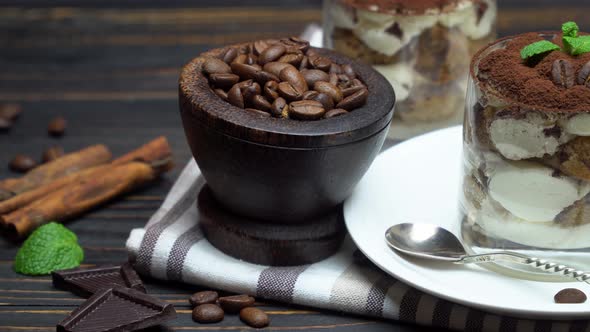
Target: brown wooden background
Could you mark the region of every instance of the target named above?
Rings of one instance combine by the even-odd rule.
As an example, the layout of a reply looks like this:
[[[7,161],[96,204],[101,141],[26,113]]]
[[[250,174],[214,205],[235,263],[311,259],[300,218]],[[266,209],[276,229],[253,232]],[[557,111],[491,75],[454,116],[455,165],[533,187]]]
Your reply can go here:
[[[176,1],[150,0],[139,3],[131,0],[113,1],[66,1],[14,0],[0,2],[0,102],[21,102],[26,111],[10,134],[0,134],[0,177],[12,176],[4,165],[18,152],[39,156],[47,146],[58,144],[71,151],[96,143],[106,143],[118,155],[160,135],[166,135],[172,143],[179,167],[190,158],[178,116],[176,86],[180,66],[201,51],[218,45],[261,38],[299,34],[308,23],[321,21],[320,0],[257,1],[233,0]],[[19,276],[11,270],[16,248],[15,244],[0,240],[0,331],[54,331],[56,323],[83,301],[73,295],[53,289],[47,277],[36,278]],[[132,194],[67,225],[79,235],[86,252],[85,265],[120,262],[126,259],[124,244],[130,229],[142,226],[162,201],[180,167],[154,187]],[[556,29],[563,21],[573,19],[589,30],[590,1],[524,0],[501,0],[497,28],[500,35],[543,29]],[[418,331],[416,327],[299,307],[287,307],[279,304],[259,303],[271,316],[273,330],[340,330]],[[149,291],[177,305],[180,318],[159,330],[239,330],[246,329],[234,315],[215,325],[198,325],[192,322],[186,300],[196,287],[148,281]],[[69,121],[68,135],[58,140],[46,137],[46,123],[55,115],[64,115]]]

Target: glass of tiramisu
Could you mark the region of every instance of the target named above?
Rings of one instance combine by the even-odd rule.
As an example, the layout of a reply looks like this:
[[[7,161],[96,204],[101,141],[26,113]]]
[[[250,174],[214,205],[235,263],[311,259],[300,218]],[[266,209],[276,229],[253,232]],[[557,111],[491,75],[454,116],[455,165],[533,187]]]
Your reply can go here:
[[[385,76],[394,88],[397,100],[395,118],[388,136],[395,138],[407,138],[431,130],[461,123],[463,116],[465,94],[470,58],[477,50],[495,39],[496,0],[324,0],[324,43],[339,52],[372,65]]]
[[[566,262],[587,270],[590,266],[587,255],[590,251],[590,52],[590,37],[578,35],[576,23],[569,22],[564,25],[562,32],[528,33],[501,39],[479,51],[473,58],[467,92],[464,131],[464,169],[462,207],[462,238],[473,253],[483,253],[499,249],[518,251],[534,256]]]

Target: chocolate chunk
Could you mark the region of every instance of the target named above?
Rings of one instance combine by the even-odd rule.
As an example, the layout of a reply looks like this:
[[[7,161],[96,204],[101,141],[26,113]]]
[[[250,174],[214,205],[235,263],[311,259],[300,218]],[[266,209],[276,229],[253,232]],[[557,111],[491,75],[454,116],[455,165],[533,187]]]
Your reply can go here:
[[[268,315],[263,311],[257,308],[248,307],[241,310],[239,315],[241,320],[248,325],[255,328],[262,328],[268,326],[270,322]]]
[[[546,137],[554,137],[558,140],[561,136],[562,131],[560,127],[558,125],[552,126],[554,127],[544,129],[543,132]]]
[[[244,308],[252,306],[256,300],[252,297],[247,295],[235,295],[233,296],[220,297],[218,300],[219,304],[226,312],[231,313],[237,313]]]
[[[394,22],[390,27],[385,30],[386,32],[395,36],[399,39],[401,40],[403,36],[403,31],[402,31],[398,22]]]
[[[107,331],[112,332],[134,331],[161,324],[166,321],[176,318],[176,312],[173,305],[133,289],[121,287],[104,289],[96,293],[57,325],[57,332]]]
[[[554,297],[555,303],[583,303],[588,299],[584,292],[578,289],[572,288],[567,288],[558,292]]]
[[[192,319],[196,322],[203,324],[210,323],[216,323],[221,321],[224,317],[224,311],[218,306],[214,304],[203,304],[194,308],[192,314]]]
[[[110,288],[120,286],[131,288],[142,292],[146,292],[144,286],[141,280],[129,263],[126,263],[120,266],[105,266],[86,269],[72,269],[52,272],[53,285],[57,288],[69,291],[77,295],[84,297],[89,297],[101,289]]]
[[[213,291],[201,291],[192,295],[189,299],[189,303],[194,307],[204,304],[215,304],[217,301],[219,297],[217,292]]]

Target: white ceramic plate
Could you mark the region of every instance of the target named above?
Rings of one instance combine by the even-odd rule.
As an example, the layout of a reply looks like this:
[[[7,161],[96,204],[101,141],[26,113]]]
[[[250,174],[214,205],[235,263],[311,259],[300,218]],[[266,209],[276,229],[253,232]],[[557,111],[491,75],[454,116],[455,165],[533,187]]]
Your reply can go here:
[[[391,148],[379,155],[350,198],[345,202],[344,209],[345,222],[354,241],[362,252],[379,267],[393,276],[423,291],[458,303],[492,312],[527,318],[560,319],[588,318],[590,314],[590,303],[580,304],[554,304],[553,295],[563,288],[576,287],[590,294],[590,285],[578,282],[541,282],[511,278],[477,266],[463,266],[446,263],[411,259],[406,256],[401,256],[389,249],[385,242],[384,233],[389,226],[405,222],[438,224],[456,233],[459,227],[458,197],[460,188],[462,135],[460,126],[441,130],[412,139]]]

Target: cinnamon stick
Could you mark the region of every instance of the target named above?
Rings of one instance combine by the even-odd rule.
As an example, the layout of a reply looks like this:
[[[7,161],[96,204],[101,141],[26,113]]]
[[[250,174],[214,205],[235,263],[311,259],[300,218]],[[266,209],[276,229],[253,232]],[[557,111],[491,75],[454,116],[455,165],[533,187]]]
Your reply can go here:
[[[40,186],[51,182],[66,175],[74,173],[87,168],[107,163],[111,158],[111,153],[105,145],[95,145],[73,153],[68,154],[38,167],[32,170],[20,178],[7,179],[0,181],[0,191],[10,192],[14,195],[20,194]]]
[[[166,137],[161,136],[143,145],[143,146],[112,161],[112,164],[117,165],[127,163],[133,161],[139,161],[152,164],[156,161],[162,161],[158,166],[162,172],[170,171],[173,167],[173,163],[170,157],[172,153]]]
[[[77,216],[124,193],[128,192],[152,181],[160,174],[159,170],[143,162],[130,162],[122,165],[108,165],[90,170],[83,178],[74,183],[53,192],[49,195],[9,214],[0,217],[0,223],[9,236],[16,238],[24,237],[37,227],[53,220],[63,221]]]

